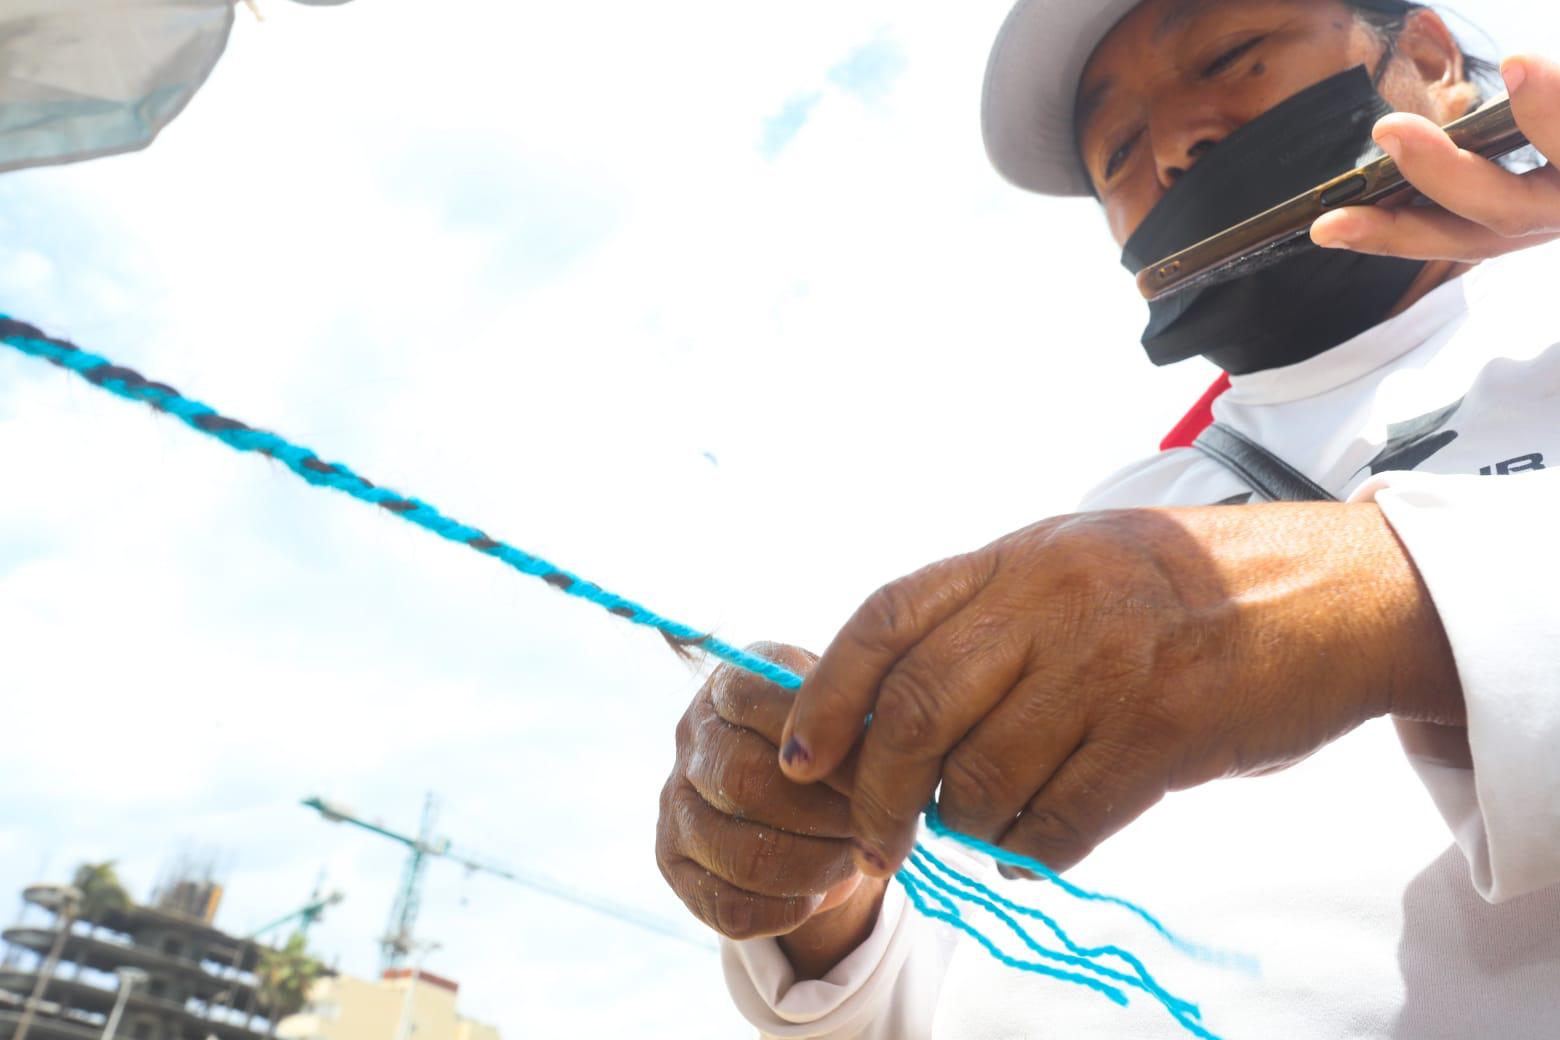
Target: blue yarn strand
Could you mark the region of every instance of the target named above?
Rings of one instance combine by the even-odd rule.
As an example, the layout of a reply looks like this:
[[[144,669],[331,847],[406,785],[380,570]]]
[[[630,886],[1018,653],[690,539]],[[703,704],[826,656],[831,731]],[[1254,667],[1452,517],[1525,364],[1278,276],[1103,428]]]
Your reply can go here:
[[[989,887],[954,870],[924,847],[919,847],[911,853],[911,859],[928,881],[965,900],[981,907],[1004,924],[1026,945],[1040,955],[1061,959],[1068,963],[1085,965],[1114,981],[1143,990],[1152,995],[1174,1014],[1185,1013],[1194,1018],[1201,1018],[1200,1010],[1195,1004],[1172,995],[1162,987],[1138,958],[1117,946],[1083,947],[1076,943],[1053,918],[1034,908],[1024,906],[1004,897]],[[1040,921],[1070,952],[1061,954],[1043,947],[1008,911]],[[1098,958],[1114,955],[1134,970],[1135,977],[1098,964]]]
[[[1117,985],[1152,993],[1169,1007],[1183,1009],[1196,1007],[1167,994],[1156,986],[1151,988],[1138,978],[1101,964],[1092,958],[1047,947],[1019,922],[994,902],[950,881],[927,861],[933,857],[923,848],[914,848],[906,861],[907,867],[918,875],[917,882],[953,906],[955,900],[978,907],[997,919],[1026,947],[1041,958],[1081,969]]]
[[[1027,961],[1013,956],[1004,951],[978,929],[963,919],[956,906],[944,896],[925,886],[908,870],[902,868],[895,875],[917,912],[931,919],[942,921],[967,934],[983,947],[990,956],[1007,966],[1020,971],[1047,976],[1095,990],[1120,1006],[1127,1006],[1129,1001],[1121,990],[1094,977],[1056,968],[1039,961]],[[941,907],[934,907],[927,900],[928,895],[940,903]]]
[[[1217,949],[1189,941],[1172,932],[1156,916],[1137,904],[1116,896],[1090,891],[1069,881],[1039,861],[953,830],[942,819],[934,802],[925,811],[926,826],[931,833],[986,855],[999,862],[1029,871],[1077,899],[1119,906],[1141,919],[1183,954],[1203,962],[1241,970],[1253,975],[1261,973],[1256,959],[1249,956]]]
[[[53,363],[122,398],[150,405],[237,451],[267,455],[313,486],[330,488],[390,512],[450,542],[467,546],[634,624],[656,629],[676,645],[686,645],[790,690],[801,688],[804,679],[790,669],[662,615],[443,514],[431,505],[370,482],[341,463],[326,463],[312,450],[222,416],[211,407],[111,363],[108,359],[46,336],[37,330],[0,312],[0,341],[27,355]],[[1123,1006],[1128,1002],[1123,990],[1098,976],[1153,994],[1194,1036],[1218,1040],[1194,1020],[1199,1014],[1195,1005],[1167,994],[1137,958],[1115,946],[1080,947],[1046,914],[1006,899],[982,883],[953,871],[918,842],[908,864],[895,875],[915,909],[924,916],[944,922],[972,937],[995,959],[1012,968],[1090,988]],[[1207,949],[1174,935],[1152,914],[1131,901],[1082,889],[1035,860],[949,829],[933,803],[925,813],[929,832],[1040,876],[1075,898],[1117,905],[1133,913],[1181,951],[1202,960],[1250,966],[1253,960]],[[1011,956],[960,914],[958,900],[980,907],[1004,923],[1031,951],[1044,958],[1085,968],[1091,975]],[[1069,949],[1067,955],[1044,948],[1012,915],[1016,913],[1040,921]],[[1115,956],[1136,971],[1135,977],[1097,963],[1097,957]]]
[[[1022,943],[1042,957],[1078,965],[1114,982],[1143,991],[1154,997],[1185,1031],[1204,1040],[1222,1040],[1201,1023],[1201,1011],[1197,1005],[1168,993],[1136,957],[1114,945],[1086,948],[1078,946],[1053,919],[1041,912],[1006,899],[988,887],[949,868],[924,847],[919,846],[911,853],[911,861],[927,881],[942,888],[949,895],[981,907],[1006,926]],[[1004,911],[1003,906],[1041,921],[1073,952],[1066,955],[1044,947],[1012,916]],[[1133,967],[1135,975],[1128,975],[1097,962],[1100,956],[1115,956]]]

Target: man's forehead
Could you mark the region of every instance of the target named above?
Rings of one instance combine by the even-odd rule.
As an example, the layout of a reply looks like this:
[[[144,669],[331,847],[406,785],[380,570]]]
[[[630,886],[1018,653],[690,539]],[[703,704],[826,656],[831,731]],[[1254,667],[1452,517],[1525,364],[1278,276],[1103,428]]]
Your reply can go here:
[[[1184,28],[1204,13],[1213,8],[1247,3],[1250,0],[1169,0],[1151,33],[1152,42],[1160,42],[1176,31]]]
[[[1187,27],[1204,14],[1216,8],[1245,5],[1252,0],[1144,0],[1118,22],[1118,26],[1147,13],[1155,18],[1148,39],[1151,44],[1159,44],[1174,33]],[[1080,130],[1104,102],[1115,85],[1114,77],[1107,73],[1090,76],[1086,72],[1080,86],[1075,108],[1075,126]],[[1116,30],[1114,28],[1099,47],[1104,47]]]

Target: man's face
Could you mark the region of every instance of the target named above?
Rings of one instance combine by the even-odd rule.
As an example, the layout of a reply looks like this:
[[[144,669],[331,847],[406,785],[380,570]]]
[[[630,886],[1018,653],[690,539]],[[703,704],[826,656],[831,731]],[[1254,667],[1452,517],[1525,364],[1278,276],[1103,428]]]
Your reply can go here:
[[[1385,53],[1383,41],[1340,0],[1145,0],[1114,28],[1093,54],[1081,78],[1077,112],[1078,146],[1118,244],[1123,244],[1169,187],[1209,149],[1241,126],[1310,85],[1361,64],[1376,73]],[[1465,80],[1456,44],[1440,19],[1427,11],[1412,15],[1379,90],[1396,109],[1422,114],[1442,124],[1463,113],[1476,96]]]

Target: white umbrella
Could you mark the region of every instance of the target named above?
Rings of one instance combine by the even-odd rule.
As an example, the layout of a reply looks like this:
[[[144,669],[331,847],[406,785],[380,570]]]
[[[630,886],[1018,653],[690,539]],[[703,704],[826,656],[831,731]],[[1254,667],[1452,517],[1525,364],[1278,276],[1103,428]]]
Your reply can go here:
[[[234,0],[0,0],[0,172],[26,167],[71,162],[145,148],[183,108],[204,83],[225,48],[234,18]],[[313,5],[337,4],[347,0],[298,0]]]

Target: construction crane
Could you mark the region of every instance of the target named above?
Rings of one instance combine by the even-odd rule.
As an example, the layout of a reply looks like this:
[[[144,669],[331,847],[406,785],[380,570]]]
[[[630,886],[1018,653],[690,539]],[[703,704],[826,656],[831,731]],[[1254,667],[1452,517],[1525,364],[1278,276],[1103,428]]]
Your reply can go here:
[[[235,942],[229,977],[236,977],[245,953],[256,947],[262,937],[293,922],[297,922],[296,933],[306,938],[309,929],[320,921],[326,910],[342,902],[345,896],[337,890],[322,895],[324,877],[322,873],[309,900],[305,905],[242,936]],[[224,1006],[236,1009],[231,1002],[234,991],[230,986],[215,995],[210,1002],[213,1007]],[[250,988],[249,1003],[244,1015],[252,1013],[256,989]],[[214,1035],[208,1034],[207,1040],[215,1040]]]
[[[320,893],[320,887],[318,883],[309,903],[302,907],[253,931],[245,939],[252,942],[271,932],[295,921],[297,921],[296,933],[306,936],[309,929],[319,921],[327,909],[340,903],[345,898],[341,892],[333,891],[323,896]]]
[[[402,965],[414,948],[414,929],[420,907],[423,882],[429,859],[445,859],[464,867],[468,873],[485,873],[639,928],[707,950],[716,948],[710,941],[695,937],[683,928],[624,905],[573,888],[548,877],[474,856],[454,847],[448,838],[433,835],[438,801],[431,792],[426,797],[418,833],[414,837],[361,817],[317,796],[304,799],[302,804],[319,812],[328,821],[353,825],[404,845],[408,850],[400,884],[385,934],[380,942],[382,971]]]

